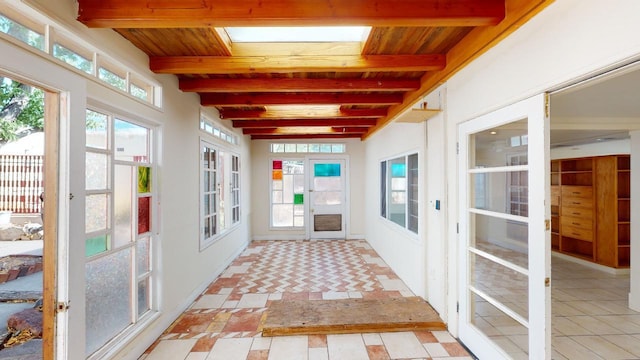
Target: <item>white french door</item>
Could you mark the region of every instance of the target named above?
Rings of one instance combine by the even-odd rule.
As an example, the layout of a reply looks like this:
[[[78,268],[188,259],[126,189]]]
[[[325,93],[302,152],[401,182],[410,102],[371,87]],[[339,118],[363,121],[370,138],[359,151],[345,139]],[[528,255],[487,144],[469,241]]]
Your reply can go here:
[[[551,352],[550,321],[550,234],[548,230],[549,204],[549,121],[545,111],[546,95],[541,94],[461,124],[459,128],[460,218],[459,250],[461,267],[459,286],[460,338],[479,359],[549,359]]]
[[[345,210],[347,207],[346,203],[345,188],[346,184],[345,163],[345,159],[311,159],[309,162],[309,219],[309,239],[324,239],[345,238]]]

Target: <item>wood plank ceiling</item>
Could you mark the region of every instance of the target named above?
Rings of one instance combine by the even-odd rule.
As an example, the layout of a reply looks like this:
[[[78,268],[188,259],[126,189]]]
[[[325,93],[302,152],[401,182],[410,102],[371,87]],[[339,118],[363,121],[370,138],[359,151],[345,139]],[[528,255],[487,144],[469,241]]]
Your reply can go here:
[[[79,0],[79,21],[93,28],[112,28],[148,55],[150,70],[160,74],[176,74],[181,91],[200,93],[201,106],[218,108],[222,118],[255,139],[350,138],[364,139],[395,119],[456,72],[520,26],[549,4],[552,0],[231,0]],[[373,26],[364,42],[232,43],[224,27],[252,26],[319,26]]]

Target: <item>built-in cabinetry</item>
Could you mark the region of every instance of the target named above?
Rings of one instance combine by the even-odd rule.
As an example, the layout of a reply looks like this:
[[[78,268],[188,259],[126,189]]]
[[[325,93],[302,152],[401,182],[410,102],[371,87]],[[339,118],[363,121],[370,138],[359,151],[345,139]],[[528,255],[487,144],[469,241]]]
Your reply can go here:
[[[555,160],[551,161],[551,241],[553,250],[607,266],[616,268],[629,267],[630,261],[630,155],[612,155],[593,157]]]

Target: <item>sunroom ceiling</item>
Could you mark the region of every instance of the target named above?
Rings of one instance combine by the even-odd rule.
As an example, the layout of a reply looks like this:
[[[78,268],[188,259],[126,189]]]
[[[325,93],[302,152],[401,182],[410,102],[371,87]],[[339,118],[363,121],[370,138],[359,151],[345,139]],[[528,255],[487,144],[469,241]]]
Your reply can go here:
[[[176,74],[182,91],[199,93],[202,106],[218,108],[222,118],[254,139],[366,138],[398,117],[463,66],[495,44],[546,6],[552,0],[400,0],[390,1],[352,0],[241,0],[79,0],[79,20],[90,27],[111,28],[149,55],[151,71],[162,74]],[[232,42],[224,27],[259,27],[282,26],[372,26],[363,42]]]

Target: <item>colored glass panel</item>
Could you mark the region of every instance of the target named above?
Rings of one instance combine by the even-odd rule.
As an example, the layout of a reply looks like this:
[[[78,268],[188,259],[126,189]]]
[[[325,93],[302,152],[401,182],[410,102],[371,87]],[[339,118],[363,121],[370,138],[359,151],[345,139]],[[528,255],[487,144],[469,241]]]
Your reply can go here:
[[[392,163],[391,166],[391,173],[392,177],[405,177],[406,175],[406,165],[403,163]],[[401,160],[404,161],[404,159]]]
[[[85,247],[85,253],[86,257],[88,257],[104,252],[108,250],[108,239],[107,235],[102,235],[87,239],[86,238]]]
[[[150,201],[151,197],[139,197],[138,200],[138,235],[150,231]]]
[[[275,171],[277,169],[281,170],[282,168],[282,161],[280,160],[274,160],[273,163],[272,167]]]
[[[327,176],[340,176],[340,164],[336,163],[332,164],[314,164],[314,176],[318,177]]]
[[[273,170],[272,173],[272,179],[275,180],[282,180],[283,176],[283,174],[282,170]]]
[[[299,205],[299,204],[303,204],[303,200],[304,196],[303,194],[294,194],[294,204]]]
[[[146,193],[150,192],[151,171],[151,167],[146,167],[140,166],[142,167],[138,167],[138,192],[141,193]]]

